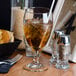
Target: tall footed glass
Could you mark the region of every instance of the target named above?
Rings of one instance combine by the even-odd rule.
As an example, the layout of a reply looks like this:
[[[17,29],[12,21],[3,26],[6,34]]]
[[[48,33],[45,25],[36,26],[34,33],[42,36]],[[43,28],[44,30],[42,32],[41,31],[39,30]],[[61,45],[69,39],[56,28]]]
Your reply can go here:
[[[30,47],[31,47],[33,53],[34,52],[36,52],[36,54],[34,53],[34,55],[32,63],[30,63],[24,66],[24,69],[28,71],[38,72],[47,70],[47,66],[46,68],[42,63],[41,64],[39,60],[40,56],[39,53],[41,52],[43,47],[47,44],[48,40],[49,39],[52,27],[52,21],[48,20],[48,15],[49,9],[41,7],[33,7],[31,8],[27,8],[25,9],[24,20],[24,30],[25,40]]]

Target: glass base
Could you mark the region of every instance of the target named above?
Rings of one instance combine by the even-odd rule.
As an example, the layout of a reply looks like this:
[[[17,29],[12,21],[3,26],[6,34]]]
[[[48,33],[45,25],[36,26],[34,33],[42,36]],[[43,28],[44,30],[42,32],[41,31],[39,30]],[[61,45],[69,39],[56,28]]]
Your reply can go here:
[[[57,69],[69,69],[70,67],[69,63],[58,63],[55,65]]]
[[[26,65],[22,68],[25,70],[33,72],[38,72],[47,71],[48,69],[48,68],[39,63],[40,64],[30,63]]]
[[[55,64],[57,63],[57,57],[51,57],[50,62],[50,63]]]

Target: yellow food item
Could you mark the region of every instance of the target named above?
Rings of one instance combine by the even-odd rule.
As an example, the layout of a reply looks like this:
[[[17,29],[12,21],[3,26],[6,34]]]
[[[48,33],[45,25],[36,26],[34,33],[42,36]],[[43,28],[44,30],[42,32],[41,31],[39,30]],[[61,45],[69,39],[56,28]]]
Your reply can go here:
[[[11,42],[13,42],[14,41],[14,37],[12,32],[6,30],[0,29],[0,44]]]

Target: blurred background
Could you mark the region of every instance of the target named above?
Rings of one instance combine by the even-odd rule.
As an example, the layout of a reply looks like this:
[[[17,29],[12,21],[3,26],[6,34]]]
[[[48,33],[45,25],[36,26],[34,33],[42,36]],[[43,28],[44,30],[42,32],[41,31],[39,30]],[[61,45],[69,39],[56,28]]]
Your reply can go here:
[[[10,26],[11,14],[11,2],[10,4],[11,0],[0,0],[0,29],[5,29],[10,30]]]
[[[11,25],[10,27],[11,24],[11,20],[10,22],[11,18],[11,5],[12,7],[11,2],[13,0],[0,0],[0,29],[5,29],[10,30]],[[31,0],[32,3],[33,1],[33,5],[36,6],[46,7],[50,8],[52,1],[53,0]],[[56,5],[57,0],[56,0],[55,5]],[[25,0],[27,1],[29,0]],[[55,7],[55,6],[54,5],[54,7]],[[54,10],[54,9],[53,8],[53,10]]]

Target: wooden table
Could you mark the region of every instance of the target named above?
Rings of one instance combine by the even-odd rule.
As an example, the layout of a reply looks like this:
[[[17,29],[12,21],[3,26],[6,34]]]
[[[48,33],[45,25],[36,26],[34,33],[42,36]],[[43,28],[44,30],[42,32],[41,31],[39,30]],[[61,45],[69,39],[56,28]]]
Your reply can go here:
[[[13,53],[12,57],[19,53],[23,55],[22,59],[20,60],[15,64],[13,65],[15,66],[12,66],[8,73],[4,74],[0,74],[0,76],[76,76],[76,64],[72,63],[70,63],[70,69],[66,70],[64,70],[56,69],[54,65],[49,64],[50,55],[42,53],[42,55],[40,59],[40,61],[42,61],[48,68],[48,70],[43,72],[30,72],[23,69],[23,66],[28,63],[32,61],[32,58],[30,57],[26,57],[24,51],[20,52],[14,52],[14,55]]]

